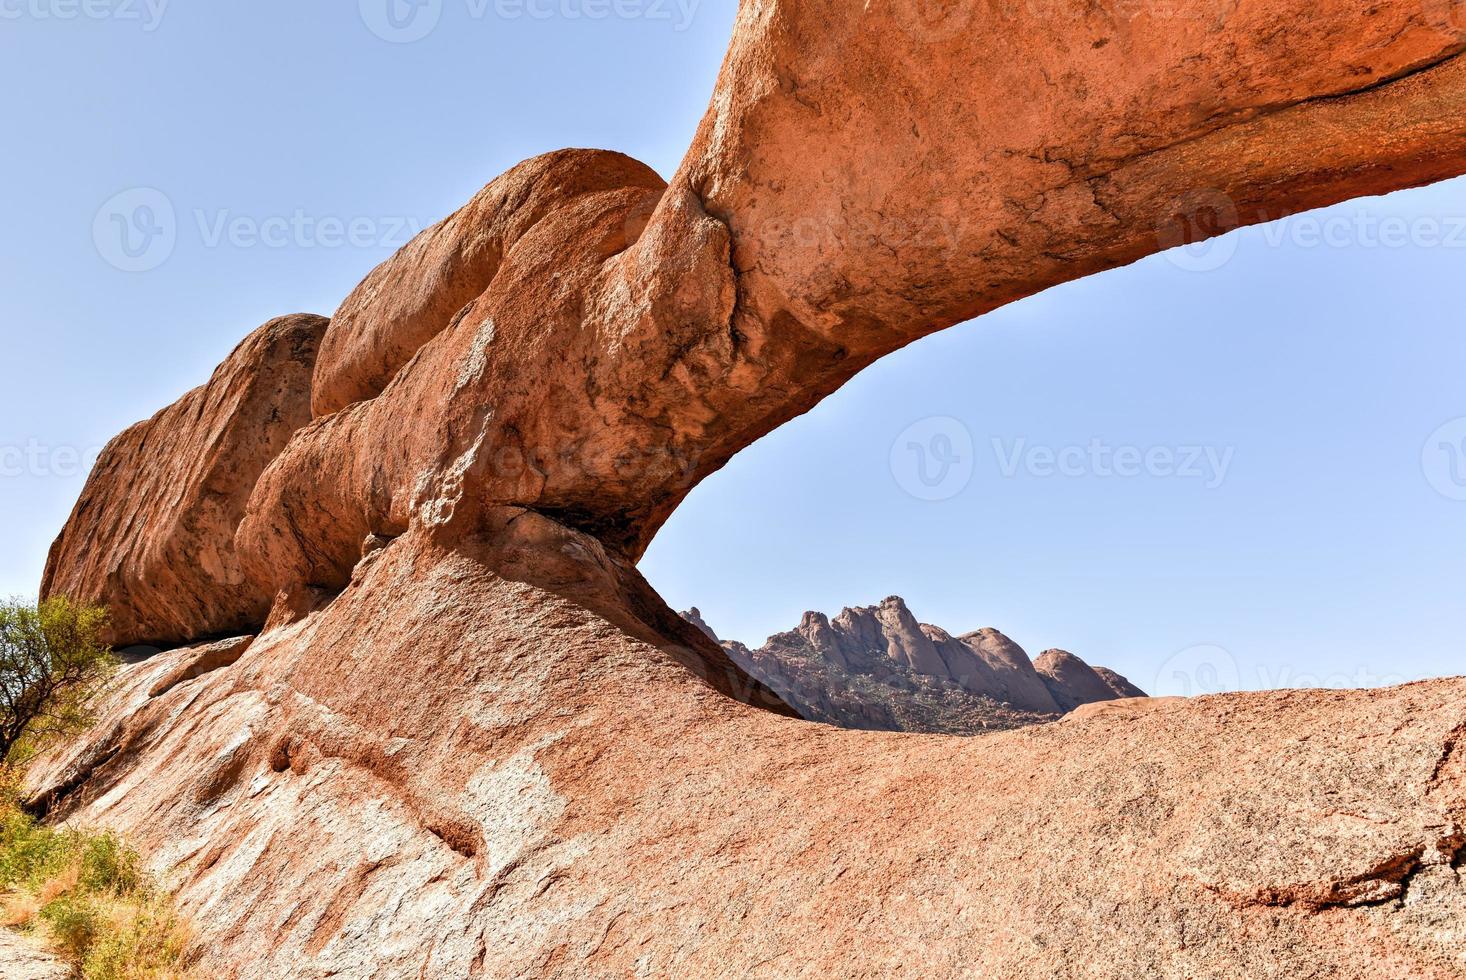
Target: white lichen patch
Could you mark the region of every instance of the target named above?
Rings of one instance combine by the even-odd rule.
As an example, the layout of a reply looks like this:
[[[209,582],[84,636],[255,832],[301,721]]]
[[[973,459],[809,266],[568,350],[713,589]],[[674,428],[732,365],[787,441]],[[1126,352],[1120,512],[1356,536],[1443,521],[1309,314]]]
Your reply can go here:
[[[487,367],[487,352],[497,333],[492,318],[486,318],[476,332],[467,355],[460,369],[455,385],[455,393],[469,386],[480,382]]]
[[[457,504],[463,498],[465,478],[478,460],[487,438],[493,415],[491,411],[485,413],[479,431],[472,444],[439,474],[429,470],[419,474],[414,486],[412,507],[425,527],[434,527],[445,525],[451,521]]]
[[[554,828],[565,814],[567,802],[553,788],[547,775],[535,758],[536,752],[562,737],[558,734],[545,737],[521,749],[502,763],[491,762],[480,768],[468,782],[459,804],[482,827],[484,851],[481,855],[487,877],[494,877],[510,866],[519,864],[530,854],[551,841]]]

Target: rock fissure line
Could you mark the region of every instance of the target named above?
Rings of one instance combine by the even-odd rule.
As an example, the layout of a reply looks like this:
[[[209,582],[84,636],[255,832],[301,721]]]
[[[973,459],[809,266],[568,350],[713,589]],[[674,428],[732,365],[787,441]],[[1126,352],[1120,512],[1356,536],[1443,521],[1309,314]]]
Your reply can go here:
[[[1383,78],[1379,78],[1366,85],[1335,93],[1328,93],[1251,109],[1245,116],[1165,145],[1148,149],[1131,154],[1105,169],[1090,171],[1077,167],[1069,161],[1050,157],[1051,161],[1062,163],[1071,169],[1080,180],[1091,181],[1105,178],[1127,167],[1158,155],[1164,154],[1213,137],[1230,128],[1252,125],[1282,113],[1310,105],[1342,102],[1372,93],[1415,77],[1427,74],[1453,61],[1457,61],[1466,50],[1466,43],[1462,43],[1442,54]]]

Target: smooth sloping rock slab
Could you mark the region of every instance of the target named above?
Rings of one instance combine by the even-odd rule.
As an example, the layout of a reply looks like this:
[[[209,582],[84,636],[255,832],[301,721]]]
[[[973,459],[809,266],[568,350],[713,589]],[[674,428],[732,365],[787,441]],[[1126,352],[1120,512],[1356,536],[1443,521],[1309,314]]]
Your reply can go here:
[[[258,638],[238,663],[142,700],[124,721],[126,745],[53,803],[52,815],[117,827],[142,843],[196,925],[202,969],[218,977],[721,976],[999,976],[1010,978],[1456,977],[1466,973],[1466,896],[1458,870],[1466,815],[1466,679],[1363,692],[1285,692],[1115,704],[1090,717],[974,739],[842,731],[745,707],[715,692],[670,658],[560,595],[493,572],[489,544],[442,551],[413,533],[393,541],[329,607]],[[65,767],[41,762],[31,787],[43,796]]]
[[[1170,4],[859,4],[838,0],[741,3],[733,43],[693,146],[667,185],[626,158],[576,151],[528,161],[368,278],[325,339],[316,418],[307,425],[313,321],[280,372],[227,363],[212,383],[110,446],[53,555],[45,588],[112,603],[126,641],[262,632],[233,664],[167,684],[182,659],[145,668],[104,706],[105,724],[31,773],[35,806],[123,830],[143,844],[196,925],[203,972],[220,977],[846,976],[1459,978],[1466,971],[1461,878],[1466,680],[1377,691],[1260,694],[1112,707],[1052,725],[972,739],[849,732],[790,719],[698,629],[674,616],[633,565],[685,495],[740,450],[903,344],[1042,289],[1236,226],[1466,172],[1466,25],[1438,0],[1248,0]],[[935,639],[907,631],[906,662],[936,670]],[[1004,652],[978,643],[974,655],[995,668]]]

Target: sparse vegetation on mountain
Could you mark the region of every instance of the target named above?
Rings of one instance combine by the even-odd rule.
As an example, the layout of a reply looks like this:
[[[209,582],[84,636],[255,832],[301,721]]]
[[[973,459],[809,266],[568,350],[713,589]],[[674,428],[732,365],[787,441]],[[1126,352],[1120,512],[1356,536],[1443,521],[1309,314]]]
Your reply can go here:
[[[680,614],[724,649],[732,661],[775,691],[804,718],[847,728],[966,735],[1013,729],[1052,721],[1084,704],[1146,695],[1117,672],[1092,667],[1068,652],[1052,649],[1033,662],[1022,648],[994,628],[955,636],[936,626],[919,622],[899,596],[890,596],[877,606],[846,608],[833,618],[811,610],[795,629],[773,635],[756,651],[737,641],[722,641],[695,608]]]

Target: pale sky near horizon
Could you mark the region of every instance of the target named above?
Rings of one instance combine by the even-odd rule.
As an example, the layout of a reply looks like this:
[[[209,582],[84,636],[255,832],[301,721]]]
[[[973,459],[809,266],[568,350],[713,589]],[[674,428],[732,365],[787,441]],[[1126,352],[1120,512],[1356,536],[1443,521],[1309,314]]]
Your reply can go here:
[[[920,618],[956,632],[996,625],[1034,654],[1055,645],[1116,669],[1156,694],[1227,688],[1373,684],[1466,672],[1461,640],[1466,595],[1466,340],[1459,293],[1466,261],[1466,181],[1457,180],[1241,231],[1200,252],[1165,255],[1057,289],[922,341],[879,362],[817,408],[749,448],[696,491],[656,539],[641,568],[674,608],[697,605],[720,634],[756,644],[812,608],[831,612],[899,592]],[[670,174],[704,109],[733,18],[732,2],[671,0],[595,0],[370,0],[329,6],[267,0],[231,6],[111,0],[0,0],[0,70],[11,151],[1,158],[0,311],[5,376],[0,391],[0,594],[34,595],[47,548],[81,489],[84,459],[116,432],[196,386],[252,327],[295,310],[327,314],[369,269],[517,160],[564,145],[619,148]]]

